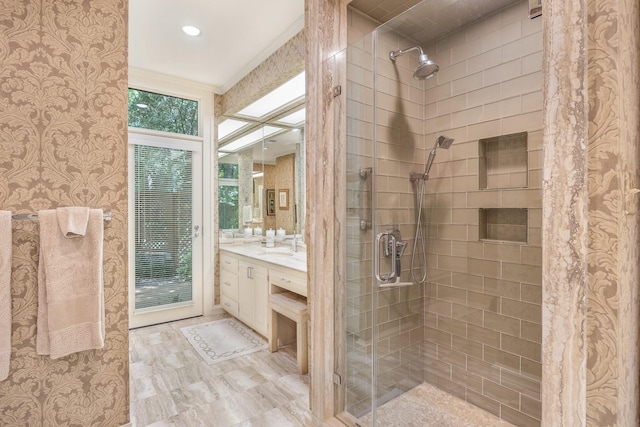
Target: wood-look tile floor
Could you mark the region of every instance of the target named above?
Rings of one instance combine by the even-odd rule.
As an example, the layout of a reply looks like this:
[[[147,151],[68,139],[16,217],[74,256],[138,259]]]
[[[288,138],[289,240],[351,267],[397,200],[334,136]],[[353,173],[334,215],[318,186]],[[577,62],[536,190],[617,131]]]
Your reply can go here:
[[[264,350],[209,366],[199,356],[180,332],[181,327],[217,320],[226,316],[219,315],[195,318],[137,329],[130,331],[130,372],[131,420],[134,427],[152,426],[156,427],[173,426],[177,427],[204,426],[218,427],[285,426],[297,427],[311,425],[311,414],[309,409],[309,377],[297,374],[295,356],[291,350],[286,348],[274,353]]]

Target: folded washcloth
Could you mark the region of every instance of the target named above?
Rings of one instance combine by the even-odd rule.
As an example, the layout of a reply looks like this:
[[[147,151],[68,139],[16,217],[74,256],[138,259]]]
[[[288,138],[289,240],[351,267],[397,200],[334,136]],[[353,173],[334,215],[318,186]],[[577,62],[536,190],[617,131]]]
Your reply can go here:
[[[89,217],[89,207],[66,207],[56,209],[58,223],[61,231],[66,238],[75,238],[85,236]]]
[[[0,381],[8,378],[11,349],[11,291],[10,286],[12,245],[11,224],[11,212],[5,211],[0,211]]]
[[[57,210],[43,210],[38,213],[40,224],[40,256],[38,270],[38,295],[37,350],[38,354],[49,354],[53,360],[76,352],[102,348],[105,336],[103,278],[102,264],[103,254],[103,212],[99,209],[88,209],[88,219],[84,225],[85,210],[81,208],[61,208]]]

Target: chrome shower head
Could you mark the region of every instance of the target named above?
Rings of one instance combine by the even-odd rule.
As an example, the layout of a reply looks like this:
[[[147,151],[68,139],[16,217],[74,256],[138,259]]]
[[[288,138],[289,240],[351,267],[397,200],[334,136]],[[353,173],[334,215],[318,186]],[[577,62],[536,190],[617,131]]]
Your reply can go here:
[[[427,78],[431,77],[437,73],[440,67],[434,62],[429,59],[420,46],[415,46],[410,48],[402,50],[392,51],[389,54],[390,59],[394,62],[400,56],[410,51],[417,50],[419,51],[419,63],[413,74],[414,79],[419,80],[423,80]]]
[[[447,137],[443,135],[441,135],[436,139],[436,144],[434,148],[438,148],[449,149],[455,139]]]

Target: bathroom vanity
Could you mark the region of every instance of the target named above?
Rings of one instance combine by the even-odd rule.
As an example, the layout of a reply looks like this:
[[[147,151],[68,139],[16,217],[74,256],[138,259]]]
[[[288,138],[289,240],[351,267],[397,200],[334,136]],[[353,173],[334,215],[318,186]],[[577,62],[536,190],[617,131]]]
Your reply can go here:
[[[236,317],[263,336],[268,337],[271,331],[269,305],[269,295],[282,292],[289,291],[307,298],[306,252],[293,252],[289,244],[284,243],[273,248],[266,248],[258,242],[237,244],[220,244],[220,271],[221,305],[230,314]],[[283,324],[278,327],[287,337],[296,336],[290,325]]]

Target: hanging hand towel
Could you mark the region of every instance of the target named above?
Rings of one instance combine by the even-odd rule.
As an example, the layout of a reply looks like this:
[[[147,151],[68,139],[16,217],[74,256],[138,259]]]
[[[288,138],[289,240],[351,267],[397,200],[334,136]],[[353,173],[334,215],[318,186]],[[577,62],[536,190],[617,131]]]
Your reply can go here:
[[[0,211],[0,382],[8,377],[11,351],[11,291],[10,286],[12,245],[11,224],[11,212],[5,211]]]
[[[80,351],[103,348],[105,335],[103,279],[102,263],[103,255],[103,213],[101,209],[74,208],[39,211],[38,215],[40,222],[40,256],[38,270],[38,295],[37,350],[38,354],[49,354],[53,360]]]

